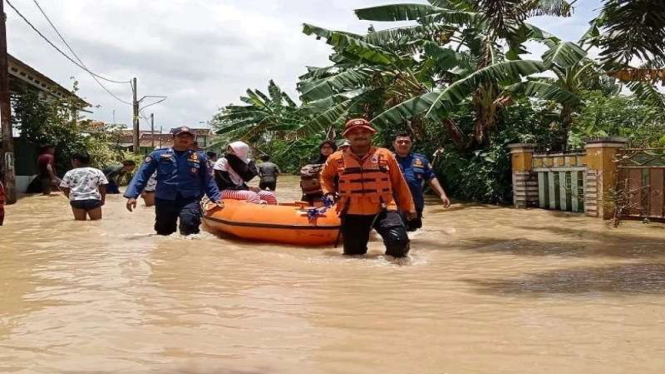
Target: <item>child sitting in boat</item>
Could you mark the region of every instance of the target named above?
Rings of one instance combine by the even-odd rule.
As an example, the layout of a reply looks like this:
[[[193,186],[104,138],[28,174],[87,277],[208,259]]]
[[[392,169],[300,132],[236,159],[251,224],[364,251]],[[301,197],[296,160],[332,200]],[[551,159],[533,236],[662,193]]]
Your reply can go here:
[[[236,141],[229,145],[224,156],[218,159],[214,166],[215,176],[215,180],[222,195],[222,199],[246,200],[251,203],[264,203],[274,205],[278,203],[275,194],[270,191],[263,191],[256,187],[249,187],[246,183],[258,175],[258,171],[254,162],[248,158],[249,150],[249,146],[245,143],[241,141]]]

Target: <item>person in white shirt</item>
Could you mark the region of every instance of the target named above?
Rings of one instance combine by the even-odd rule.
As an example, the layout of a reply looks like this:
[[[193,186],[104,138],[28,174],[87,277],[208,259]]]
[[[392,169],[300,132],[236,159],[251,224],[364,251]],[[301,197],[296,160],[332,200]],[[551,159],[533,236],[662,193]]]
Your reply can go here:
[[[88,216],[92,220],[98,220],[102,219],[102,211],[101,207],[104,205],[106,196],[106,187],[109,182],[101,170],[89,166],[90,162],[90,155],[86,152],[80,152],[73,155],[71,161],[74,168],[66,173],[61,182],[60,187],[68,198],[70,199],[70,203],[75,220],[86,220]]]

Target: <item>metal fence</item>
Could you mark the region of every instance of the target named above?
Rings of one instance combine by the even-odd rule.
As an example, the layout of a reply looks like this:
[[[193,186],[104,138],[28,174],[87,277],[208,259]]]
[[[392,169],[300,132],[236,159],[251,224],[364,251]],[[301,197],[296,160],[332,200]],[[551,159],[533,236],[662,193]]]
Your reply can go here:
[[[665,200],[664,196],[665,176],[665,149],[624,149],[619,154],[619,169],[617,185],[617,199],[621,206],[621,217],[665,219]]]

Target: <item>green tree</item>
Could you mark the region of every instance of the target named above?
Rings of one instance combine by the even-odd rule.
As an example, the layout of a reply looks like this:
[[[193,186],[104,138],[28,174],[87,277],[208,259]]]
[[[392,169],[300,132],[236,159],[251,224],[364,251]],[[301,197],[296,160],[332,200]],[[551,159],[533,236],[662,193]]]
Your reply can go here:
[[[241,140],[249,142],[256,148],[269,148],[272,141],[279,138],[287,140],[297,140],[303,127],[307,120],[306,116],[294,101],[271,80],[268,87],[268,96],[259,90],[248,89],[245,96],[239,99],[249,105],[229,105],[222,108],[213,118],[211,123],[219,137],[217,144],[211,146],[223,145],[235,140]]]
[[[637,97],[622,95],[607,95],[603,92],[595,90],[581,93],[582,98],[586,104],[575,121],[571,136],[571,144],[580,146],[586,138],[593,137],[618,136],[628,139],[630,147],[665,147],[665,112],[655,106],[646,104]]]
[[[86,151],[92,156],[93,166],[102,167],[118,160],[118,155],[110,145],[112,127],[95,125],[92,121],[79,116],[80,102],[75,96],[64,98],[44,98],[40,96],[39,92],[26,86],[11,96],[14,115],[11,119],[14,127],[19,131],[22,138],[37,146],[51,144],[56,146],[56,168],[59,174],[71,169],[70,158],[73,153],[79,151]],[[77,93],[77,83],[74,81],[73,93]]]
[[[461,105],[470,105],[474,108],[475,122],[471,142],[484,143],[490,130],[495,128],[498,111],[512,102],[509,92],[504,90],[510,83],[518,83],[522,77],[545,71],[547,67],[540,61],[519,60],[519,55],[526,53],[522,45],[527,40],[559,40],[524,21],[528,16],[545,14],[568,15],[570,10],[567,2],[560,1],[432,1],[428,4],[395,4],[356,10],[359,19],[378,21],[416,21],[418,25],[376,32],[372,28],[366,36],[333,31],[306,24],[303,32],[325,39],[336,50],[331,59],[336,65],[314,70],[302,77],[299,87],[306,105],[322,109],[320,117],[325,123],[339,123],[351,113],[363,115],[382,127],[401,126],[408,122],[414,131],[422,127],[423,121],[433,121],[448,129],[448,134],[460,146],[470,146],[470,141],[465,141],[451,115]]]

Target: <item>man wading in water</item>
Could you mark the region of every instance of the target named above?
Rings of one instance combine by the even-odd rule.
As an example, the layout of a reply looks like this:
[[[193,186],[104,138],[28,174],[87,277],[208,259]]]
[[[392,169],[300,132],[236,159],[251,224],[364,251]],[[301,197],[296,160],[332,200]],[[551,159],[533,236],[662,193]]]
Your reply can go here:
[[[344,255],[361,255],[366,253],[370,230],[374,229],[382,236],[386,249],[386,255],[397,257],[405,257],[411,247],[404,222],[397,208],[404,212],[407,220],[415,219],[417,215],[409,188],[401,172],[394,155],[388,149],[371,147],[371,137],[376,131],[366,119],[352,119],[346,123],[343,135],[350,143],[350,149],[333,153],[328,159],[320,175],[322,188],[325,195],[339,200],[337,208],[342,220],[341,229],[344,239]],[[335,177],[339,177],[337,188],[335,185]]]
[[[412,136],[408,133],[403,133],[396,136],[394,143],[394,148],[396,152],[396,157],[402,171],[411,191],[414,201],[417,213],[417,218],[408,222],[408,231],[414,231],[422,227],[422,221],[424,206],[423,181],[427,181],[432,189],[439,195],[444,208],[450,207],[450,200],[436,177],[431,164],[424,155],[411,152],[413,145]]]
[[[128,187],[124,195],[128,200],[126,204],[127,208],[130,212],[138,205],[136,200],[143,190],[152,174],[156,171],[155,210],[156,214],[155,231],[160,235],[170,235],[176,231],[178,218],[180,222],[179,228],[182,235],[198,234],[200,230],[201,216],[200,202],[205,193],[212,202],[221,205],[221,196],[214,179],[212,167],[206,155],[193,149],[194,135],[188,127],[180,127],[172,130],[174,142],[173,147],[156,150],[146,157],[143,164]]]

